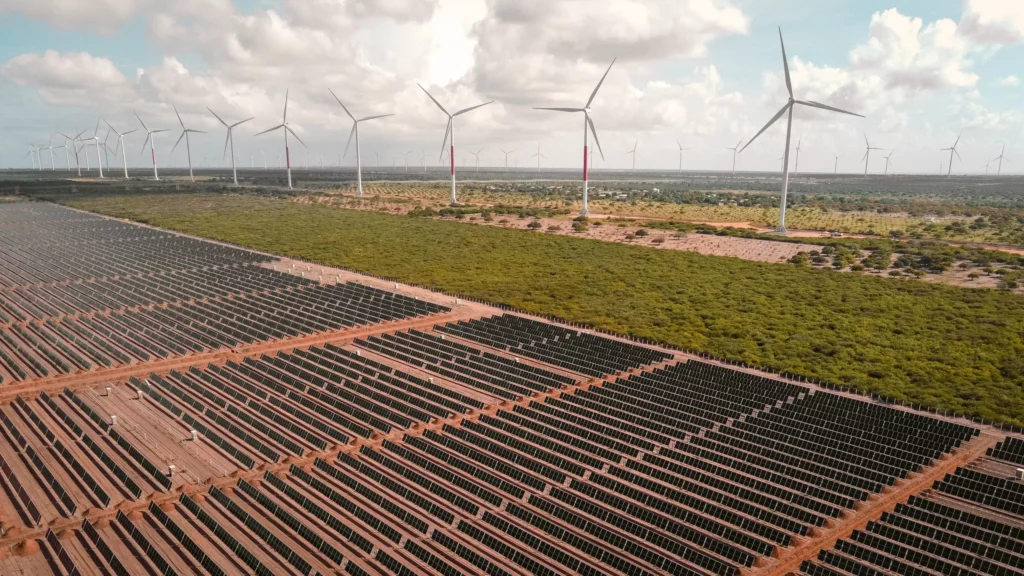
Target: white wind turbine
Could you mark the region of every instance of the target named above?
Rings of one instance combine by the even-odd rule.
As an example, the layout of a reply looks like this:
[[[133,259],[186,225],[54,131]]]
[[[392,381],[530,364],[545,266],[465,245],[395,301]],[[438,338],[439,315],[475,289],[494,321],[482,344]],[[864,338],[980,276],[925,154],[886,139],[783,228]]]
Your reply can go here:
[[[284,133],[285,153],[287,172],[288,188],[293,189],[292,183],[290,159],[290,152],[288,142],[288,134],[291,133],[304,147],[306,146],[293,130],[288,125],[287,120],[288,98],[288,90],[286,90],[286,95],[282,123],[276,126],[255,135],[257,136],[281,129]]]
[[[777,232],[786,234],[785,222],[786,206],[788,191],[789,176],[788,172],[789,164],[788,160],[791,142],[793,110],[797,104],[850,115],[862,117],[863,116],[812,101],[801,101],[794,98],[787,57],[780,27],[779,34],[784,66],[786,85],[789,96],[788,101],[776,115],[745,145],[741,151],[747,148],[762,133],[788,112],[787,128],[784,154],[786,159],[784,166],[782,191],[780,205],[780,220]]]
[[[50,136],[48,142],[47,146],[43,147],[43,149],[47,149],[49,152],[51,160],[51,171],[55,171],[55,162],[54,157],[53,150],[63,148],[63,146],[54,147],[52,143],[52,136]]]
[[[363,195],[361,172],[361,152],[359,140],[359,132],[358,127],[360,122],[386,117],[395,115],[392,113],[372,116],[356,119],[336,95],[329,88],[329,90],[353,122],[353,124],[345,150],[344,156],[347,155],[347,151],[354,135],[356,147],[357,179],[357,193],[359,197]]]
[[[540,145],[538,142],[537,153],[529,158],[537,157],[537,170],[539,174],[541,167],[541,159],[547,159],[547,157],[540,152]]]
[[[208,111],[217,118],[217,119],[227,130],[224,153],[226,153],[230,143],[230,149],[232,161],[232,168],[234,185],[238,187],[237,171],[233,138],[233,130],[238,126],[253,119],[252,117],[243,120],[229,125],[218,115],[208,107]],[[253,161],[251,156],[251,163]]]
[[[882,150],[882,148],[872,147],[869,142],[865,133],[866,152],[865,155],[862,159],[865,163],[865,170],[864,175],[866,178],[868,174],[868,170],[870,159],[870,151],[875,150]],[[941,173],[941,166],[940,171]]]
[[[632,155],[632,170],[635,171],[635,165],[636,155],[638,144],[638,137],[634,143],[634,147],[630,150],[625,153],[628,155]]]
[[[450,157],[449,157],[451,169],[451,205],[457,204],[456,189],[456,170],[454,134],[455,130],[455,117],[492,103],[493,101],[483,103],[467,108],[458,111],[453,114],[449,113],[425,88],[418,84],[418,85],[444,114],[448,116],[448,120],[445,135],[442,144],[442,152],[450,140]]]
[[[81,171],[79,155],[79,150],[77,145],[84,131],[83,131],[72,137],[68,136],[62,133],[58,132],[61,136],[65,138],[65,142],[70,141],[73,149],[75,153],[78,176],[81,177]]]
[[[589,215],[588,196],[588,163],[589,159],[588,144],[588,135],[592,134],[599,152],[603,160],[603,151],[601,148],[594,124],[591,118],[591,106],[600,88],[615,62],[614,58],[592,92],[585,106],[581,108],[536,108],[536,109],[575,113],[582,112],[584,116],[583,163],[583,184],[581,216],[585,216]],[[634,165],[635,163],[635,153],[634,155]]]
[[[94,136],[86,139],[94,141],[97,157],[98,166],[99,174],[99,178],[104,178],[103,174],[102,159],[100,155],[100,147],[101,145],[100,140],[98,137],[98,128],[100,120],[98,119],[94,132]]]
[[[741,150],[740,146],[742,143],[742,137],[735,147],[728,147],[725,149],[733,151],[732,166],[732,173],[734,176],[736,169],[736,160],[737,154],[741,151],[747,147],[745,145]],[[788,164],[788,159],[786,160],[787,164]],[[750,142],[746,145],[749,146]],[[775,121],[773,119],[772,123]]]
[[[798,139],[798,144],[796,148],[795,147],[796,155],[795,160],[794,173],[799,173],[799,160],[801,149],[802,139]]]
[[[401,154],[405,157],[405,170],[407,174],[408,172],[409,166],[408,161],[408,157],[412,150],[411,150]]]
[[[501,151],[505,156],[505,169],[506,173],[508,170],[508,156],[516,150],[506,151],[504,149],[500,149]]]
[[[889,165],[890,167],[890,159],[893,154],[894,154],[895,150],[891,150],[889,155],[884,157],[886,161],[884,175],[887,176]]]
[[[957,138],[953,146],[945,149],[941,149],[941,151],[950,151],[950,160],[947,171],[947,178],[951,177],[951,172],[953,160],[953,155],[956,154],[956,157],[962,161],[956,148],[958,144],[959,140],[962,136],[962,132]]]
[[[689,150],[689,148],[683,148],[680,143],[678,139],[676,140],[679,152],[679,164],[678,171],[682,173],[682,168],[683,152]]]
[[[105,121],[112,132],[118,136],[118,142],[117,147],[115,150],[115,158],[117,149],[119,149],[122,153],[122,157],[124,172],[125,181],[129,179],[128,169],[127,171],[126,153],[124,143],[124,137],[138,130],[137,128],[124,133],[120,133],[109,124],[110,123]]]
[[[986,177],[989,173],[990,165],[991,164],[991,160],[990,160],[986,162],[985,167],[985,171]]]
[[[475,156],[475,171],[478,172],[479,170],[479,156],[483,149],[484,148],[480,148],[477,152],[469,152]]]
[[[835,157],[834,174],[837,174],[838,165],[838,161],[840,157],[839,155],[835,155],[833,152],[834,159]]]
[[[183,130],[182,134],[172,149],[172,153],[184,138],[186,145],[187,157],[189,168],[190,180],[194,182],[193,170],[191,160],[189,133],[204,133],[206,132],[186,128],[176,108],[172,105],[176,115]],[[235,162],[233,158],[231,162]]]
[[[157,161],[155,150],[155,134],[168,131],[167,129],[149,130],[137,113],[133,112],[136,116],[143,128],[147,133],[147,137],[140,153],[144,151],[147,144],[150,145],[154,176],[154,180],[159,180]]]
[[[1005,150],[1005,144],[1003,144],[1000,154],[997,158],[993,159],[999,161],[997,172],[997,176],[1001,174],[1001,165],[1004,160],[1009,163],[1010,161],[1009,159],[1005,158],[1004,154]]]
[[[28,147],[29,149],[25,157],[29,157],[32,165],[33,170],[37,169],[36,156],[36,150],[34,145],[29,144]]]
[[[425,150],[421,148],[421,159],[422,169],[424,173],[426,172],[425,155]]]

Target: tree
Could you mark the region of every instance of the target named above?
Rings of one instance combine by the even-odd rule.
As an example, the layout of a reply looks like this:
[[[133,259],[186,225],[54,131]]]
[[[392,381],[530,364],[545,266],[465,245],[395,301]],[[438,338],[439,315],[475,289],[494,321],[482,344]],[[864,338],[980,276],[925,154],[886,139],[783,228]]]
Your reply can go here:
[[[644,229],[638,229],[634,234],[635,237],[642,238],[647,236],[648,232]]]

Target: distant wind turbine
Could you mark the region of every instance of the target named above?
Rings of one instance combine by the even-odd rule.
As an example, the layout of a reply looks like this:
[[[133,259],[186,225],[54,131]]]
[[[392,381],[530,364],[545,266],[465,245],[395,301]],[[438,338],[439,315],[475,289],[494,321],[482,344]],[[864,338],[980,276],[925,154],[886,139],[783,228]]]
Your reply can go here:
[[[683,148],[680,143],[678,139],[676,140],[679,152],[679,164],[678,171],[682,173],[682,168],[683,152],[689,150],[689,148]]]
[[[115,150],[115,158],[118,148],[122,153],[122,157],[124,172],[125,181],[129,179],[127,167],[125,146],[124,145],[124,137],[138,130],[137,128],[124,133],[120,133],[107,122],[107,124],[111,131],[118,135],[118,142],[117,147]]]
[[[894,154],[895,150],[891,150],[889,155],[884,157],[886,161],[884,176],[885,175],[887,176],[889,165],[890,167],[890,159],[893,154]]]
[[[52,137],[50,135],[47,146],[43,148],[49,151],[51,162],[51,171],[55,171],[55,163],[53,151],[54,149],[58,149],[64,147],[62,146],[54,147],[52,143]]]
[[[33,170],[37,169],[36,158],[36,149],[33,145],[29,144],[28,147],[29,149],[25,157],[29,157],[31,162],[32,168]]]
[[[411,150],[401,154],[405,157],[405,172],[408,173],[409,166],[408,161],[409,154],[413,151]]]
[[[587,216],[589,212],[588,199],[588,135],[592,134],[601,157],[604,158],[594,124],[591,118],[591,106],[599,90],[615,62],[617,59],[613,59],[608,68],[597,84],[584,107],[580,108],[536,108],[536,109],[575,113],[582,112],[584,116],[584,133],[583,164],[583,188],[581,216]]]
[[[475,157],[475,171],[478,172],[479,170],[479,156],[483,149],[484,148],[480,148],[477,152],[471,152]]]
[[[508,156],[516,150],[506,151],[504,149],[500,149],[501,151],[505,156],[505,170],[507,173],[508,169]]]
[[[841,156],[833,154],[835,158],[834,173],[835,174],[837,174],[838,166],[838,161],[840,157]]]
[[[492,103],[493,101],[483,103],[467,108],[458,111],[453,114],[449,113],[425,88],[418,84],[423,91],[448,118],[445,135],[442,144],[442,151],[450,141],[451,190],[451,205],[457,204],[456,189],[456,168],[454,135],[455,129],[455,117]]]
[[[799,161],[801,149],[802,139],[798,139],[798,144],[795,149],[796,153],[794,171],[795,175],[799,173]]]
[[[288,99],[289,90],[286,90],[286,95],[282,123],[276,126],[255,135],[257,136],[281,129],[284,135],[285,155],[287,170],[288,189],[293,189],[292,183],[290,159],[290,152],[288,142],[288,133],[292,134],[304,147],[306,146],[293,130],[288,125],[287,119]]]
[[[626,152],[627,155],[632,155],[632,163],[631,170],[635,172],[635,165],[636,155],[638,144],[638,138],[634,141],[634,145],[632,149]]]
[[[237,171],[234,146],[233,133],[234,128],[253,119],[252,117],[240,121],[229,125],[218,115],[208,107],[208,110],[227,130],[223,155],[228,151],[229,143],[232,161],[233,180],[235,186],[238,186]],[[254,159],[251,156],[251,165]]]
[[[193,167],[192,169],[190,146],[189,133],[206,133],[201,131],[186,128],[176,108],[172,105],[183,131],[177,142],[172,149],[172,153],[184,138],[186,145],[187,157],[189,168],[190,181],[194,182]]]
[[[100,147],[101,145],[100,140],[98,137],[98,130],[100,119],[98,119],[97,122],[93,137],[89,138],[94,141],[97,157],[99,174],[99,178],[104,178],[103,174],[102,159],[100,155]]]
[[[786,86],[789,94],[788,102],[782,108],[765,126],[760,132],[751,139],[743,149],[747,148],[762,133],[788,112],[787,128],[785,146],[785,153],[786,161],[784,167],[782,192],[780,204],[780,220],[777,232],[786,234],[785,221],[789,179],[788,169],[789,165],[788,160],[789,151],[791,144],[792,120],[794,107],[798,104],[810,107],[861,117],[863,116],[812,101],[801,101],[794,98],[791,78],[780,27],[779,31],[780,43],[784,66]]]
[[[953,160],[953,155],[955,154],[957,158],[962,161],[956,148],[961,137],[962,137],[962,132],[957,138],[953,146],[949,147],[951,148],[942,149],[942,151],[950,151],[950,162],[948,168],[947,177],[951,177],[951,171]]]
[[[882,150],[882,148],[872,147],[869,142],[865,133],[866,152],[865,155],[862,159],[865,163],[865,170],[864,175],[866,178],[868,174],[868,170],[870,159],[870,151],[875,150]]]
[[[529,158],[537,157],[537,170],[539,174],[541,165],[541,159],[547,159],[547,157],[540,153],[540,145],[538,142],[537,153]]]
[[[997,170],[997,176],[1001,174],[1001,165],[1004,160],[1009,163],[1010,161],[1009,159],[1005,158],[1004,154],[1005,150],[1005,143],[1002,147],[1000,155],[993,160],[998,160],[999,162]]]
[[[83,131],[72,137],[68,136],[62,133],[58,132],[61,136],[65,138],[65,142],[70,141],[75,154],[77,171],[80,178],[81,174],[81,170],[79,157],[78,153],[79,151],[77,145],[84,131]]]
[[[353,124],[343,156],[347,156],[347,151],[354,135],[355,139],[356,149],[357,179],[357,193],[359,197],[363,195],[361,172],[361,156],[358,127],[360,122],[386,117],[395,115],[392,113],[372,116],[356,119],[336,95],[329,89],[331,93],[345,112],[352,120]]]
[[[147,137],[142,148],[143,152],[147,143],[150,144],[154,175],[154,180],[159,180],[156,154],[155,151],[155,134],[167,131],[166,129],[153,130],[149,130],[136,112],[135,114],[143,128],[147,133]]]
[[[985,167],[985,171],[986,177],[989,173],[989,170],[991,162],[991,160],[990,160],[986,162]]]
[[[734,176],[736,169],[736,159],[737,155],[741,150],[746,148],[745,146],[741,149],[740,146],[743,140],[742,137],[735,147],[728,147],[725,149],[733,151],[732,168],[732,173]],[[774,119],[773,121],[770,123],[774,123]],[[748,146],[750,144],[748,141]]]

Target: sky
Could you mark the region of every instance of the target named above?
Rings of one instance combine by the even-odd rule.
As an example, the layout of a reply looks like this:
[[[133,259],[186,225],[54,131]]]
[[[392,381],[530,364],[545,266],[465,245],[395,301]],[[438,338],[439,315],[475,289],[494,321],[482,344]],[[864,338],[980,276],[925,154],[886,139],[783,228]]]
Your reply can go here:
[[[700,170],[731,170],[732,147],[753,137],[787,100],[778,30],[783,34],[796,99],[816,101],[864,115],[866,119],[799,108],[794,117],[792,147],[801,146],[799,171],[833,171],[855,173],[864,171],[865,136],[875,148],[868,170],[881,173],[891,153],[891,173],[936,173],[950,159],[948,149],[962,132],[953,173],[983,173],[1005,145],[1004,174],[1024,171],[1024,0],[351,0],[0,0],[0,167],[29,167],[28,146],[63,145],[59,132],[107,138],[110,131],[139,130],[124,137],[128,166],[151,165],[141,121],[155,131],[159,165],[186,165],[185,142],[172,151],[183,130],[174,109],[188,128],[206,132],[189,138],[193,165],[222,165],[226,132],[208,108],[230,123],[253,117],[234,132],[241,165],[279,164],[285,148],[281,131],[255,135],[281,123],[286,90],[289,98],[288,123],[303,143],[292,142],[292,165],[353,165],[353,149],[342,160],[352,123],[329,89],[358,117],[395,113],[359,127],[364,165],[439,165],[447,118],[416,84],[420,84],[451,112],[489,101],[493,103],[455,119],[458,165],[485,165],[508,165],[536,166],[538,147],[543,167],[581,168],[583,115],[533,110],[537,107],[582,107],[614,58],[614,62],[591,107],[603,158],[594,154],[596,169],[629,169],[629,150],[637,146],[637,169],[678,168]],[[738,156],[738,170],[780,170],[786,125],[779,121]],[[65,150],[57,149],[55,163],[66,166]]]

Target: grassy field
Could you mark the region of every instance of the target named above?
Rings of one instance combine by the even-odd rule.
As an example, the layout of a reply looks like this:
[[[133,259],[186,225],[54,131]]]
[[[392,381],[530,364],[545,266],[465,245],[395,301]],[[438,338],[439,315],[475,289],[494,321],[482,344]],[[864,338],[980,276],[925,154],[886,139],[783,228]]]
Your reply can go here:
[[[544,234],[350,210],[244,196],[166,195],[77,198],[67,202],[73,206],[290,256],[312,259],[413,282],[583,323],[876,392],[927,405],[1024,425],[1024,299],[1008,294],[775,265]]]

